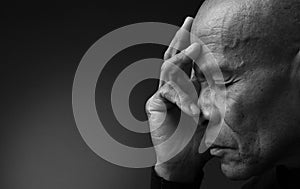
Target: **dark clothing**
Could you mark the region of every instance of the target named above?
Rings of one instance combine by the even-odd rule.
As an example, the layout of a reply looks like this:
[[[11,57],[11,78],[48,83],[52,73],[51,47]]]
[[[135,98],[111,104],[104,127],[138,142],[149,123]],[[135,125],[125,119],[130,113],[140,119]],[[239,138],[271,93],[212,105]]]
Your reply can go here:
[[[277,166],[277,167],[272,169],[268,171],[262,175],[254,177],[243,186],[242,189],[281,189],[300,188],[300,169],[294,169],[290,170],[283,166]],[[152,170],[151,189],[199,189],[201,184],[201,181],[203,177],[203,172],[200,176],[198,180],[191,184],[187,184],[179,183],[169,182],[163,179],[156,175],[156,174],[153,168]]]
[[[203,178],[203,171],[200,172],[199,175],[198,179],[193,183],[185,184],[187,183],[178,183],[167,181],[157,175],[154,169],[155,168],[152,168],[151,179],[151,189],[199,189],[201,184],[201,182]]]
[[[253,189],[251,188],[258,189],[281,189],[300,188],[300,169],[294,169],[290,170],[288,169],[284,166],[277,166],[277,167],[271,170],[260,176],[257,176],[253,178],[241,188],[244,189]]]

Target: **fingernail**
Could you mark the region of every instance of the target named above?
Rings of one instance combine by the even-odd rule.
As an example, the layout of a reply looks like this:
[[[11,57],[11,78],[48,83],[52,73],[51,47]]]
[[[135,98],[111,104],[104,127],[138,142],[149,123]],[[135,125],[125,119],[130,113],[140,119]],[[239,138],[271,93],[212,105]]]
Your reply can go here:
[[[200,110],[195,104],[191,104],[190,106],[191,112],[195,115],[199,114],[200,112]]]
[[[186,56],[187,56],[193,60],[195,61],[198,57],[200,53],[201,47],[199,43],[194,43],[188,47],[184,52]]]
[[[193,21],[193,18],[191,17],[187,17],[184,22],[182,26],[182,28],[186,28],[189,23]]]

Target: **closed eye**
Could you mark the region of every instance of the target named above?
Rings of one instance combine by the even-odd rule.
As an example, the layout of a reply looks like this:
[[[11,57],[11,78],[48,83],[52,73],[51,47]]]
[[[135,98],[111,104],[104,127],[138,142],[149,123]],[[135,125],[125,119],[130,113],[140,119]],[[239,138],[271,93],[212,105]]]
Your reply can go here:
[[[230,79],[229,81],[225,81],[224,86],[225,84],[226,89],[227,88],[232,85],[240,81],[240,79]]]

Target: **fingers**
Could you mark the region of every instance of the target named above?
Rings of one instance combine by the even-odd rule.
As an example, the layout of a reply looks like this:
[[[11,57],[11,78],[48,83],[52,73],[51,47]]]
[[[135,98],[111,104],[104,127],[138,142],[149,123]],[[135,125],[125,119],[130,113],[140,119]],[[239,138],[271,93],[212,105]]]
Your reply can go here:
[[[169,82],[168,82],[159,89],[156,94],[155,94],[149,99],[147,103],[146,108],[147,113],[151,115],[153,112],[162,111],[166,111],[171,108],[174,107],[174,104],[185,113],[190,116],[194,117],[199,115],[200,114],[200,110],[196,104],[193,101],[188,94],[187,94],[182,90],[180,88],[177,84],[171,81]]]
[[[160,87],[166,82],[171,81],[175,82],[179,80],[183,80],[182,81],[190,79],[191,72],[193,64],[193,60],[196,60],[200,54],[201,48],[200,44],[196,43],[191,44],[188,48],[164,62],[161,69],[160,81],[159,86]]]
[[[177,84],[173,82],[169,82],[159,91],[160,95],[160,96],[176,105],[185,113],[191,116],[199,115],[200,111],[198,107],[189,96],[188,94],[187,94],[179,88]]]
[[[187,48],[190,43],[190,31],[192,26],[193,20],[193,18],[191,17],[187,17],[184,22],[181,28],[178,30],[170,44],[168,49],[167,50],[164,55],[164,60],[167,60],[177,54],[178,51],[182,51],[183,49]]]

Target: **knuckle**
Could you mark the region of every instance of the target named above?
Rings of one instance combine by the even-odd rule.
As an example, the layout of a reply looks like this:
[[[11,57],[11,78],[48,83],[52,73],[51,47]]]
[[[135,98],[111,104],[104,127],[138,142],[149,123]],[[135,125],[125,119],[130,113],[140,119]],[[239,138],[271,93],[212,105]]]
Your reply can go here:
[[[186,54],[185,56],[184,52],[179,53],[176,57],[176,62],[178,62],[180,64],[184,63],[187,59]]]
[[[145,109],[147,113],[150,113],[151,105],[153,100],[153,96],[151,97],[147,100],[145,105]]]
[[[171,92],[169,91],[173,90],[174,86],[173,88],[174,82],[173,81],[169,81],[162,87],[160,92],[162,93]]]
[[[177,54],[171,58],[166,60],[165,61],[162,65],[161,67],[161,71],[166,71],[171,69],[169,68],[173,68],[175,69],[183,67],[188,61],[189,60],[184,53],[180,52],[182,53]]]
[[[175,88],[176,84],[174,81],[168,81],[167,84],[168,89],[172,90],[171,89],[173,90]]]
[[[165,86],[162,89],[160,93],[163,96],[169,99],[175,100],[174,99],[176,98],[178,94],[177,95],[176,84],[172,81],[168,81],[170,82],[167,82]]]
[[[171,65],[170,61],[166,61],[162,64],[161,68],[161,72],[167,71],[169,69]]]

